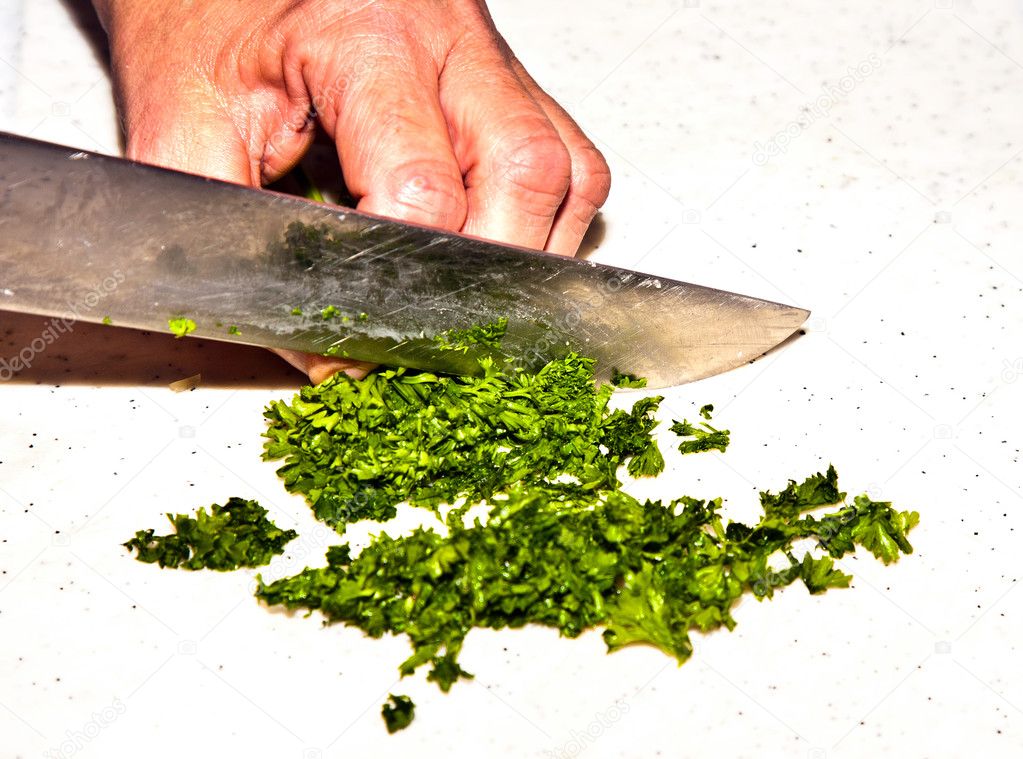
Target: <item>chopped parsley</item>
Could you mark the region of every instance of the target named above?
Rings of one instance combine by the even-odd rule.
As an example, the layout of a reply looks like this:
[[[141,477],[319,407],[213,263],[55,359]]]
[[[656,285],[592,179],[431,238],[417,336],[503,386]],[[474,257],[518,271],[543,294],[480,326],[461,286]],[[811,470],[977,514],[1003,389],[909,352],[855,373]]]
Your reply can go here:
[[[185,317],[176,317],[168,320],[168,325],[171,332],[178,338],[182,338],[193,332],[197,329],[197,325],[193,320]]]
[[[242,333],[239,327],[235,325],[230,325],[227,330],[229,335],[241,335]]]
[[[329,305],[321,310],[321,317],[325,322],[336,318],[340,315],[340,311],[336,305]]]
[[[630,373],[623,373],[616,368],[612,368],[611,384],[616,387],[626,389],[641,389],[646,387],[647,383],[646,378],[642,378]]]
[[[777,590],[800,580],[811,594],[848,586],[851,578],[833,563],[861,545],[887,563],[912,550],[905,534],[919,521],[916,512],[897,512],[889,505],[858,496],[852,504],[819,518],[807,513],[842,499],[833,467],[777,494],[761,493],[764,513],[754,525],[723,521],[720,501],[682,497],[669,503],[641,501],[613,488],[592,499],[544,488],[516,485],[492,499],[488,520],[463,524],[464,507],[448,514],[446,535],[424,527],[396,539],[383,533],[353,558],[347,545],[330,548],[325,566],[257,587],[257,596],[269,604],[320,611],[327,620],[359,627],[371,637],[403,633],[409,637],[414,652],[399,668],[403,676],[429,664],[428,678],[446,692],[457,679],[471,676],[457,662],[465,637],[474,628],[517,628],[527,624],[549,625],[572,639],[591,627],[601,627],[610,652],[637,642],[656,646],[682,663],[692,655],[691,630],[734,629],[733,609],[743,595],[770,599]],[[818,549],[796,558],[793,543],[807,538],[816,541]],[[785,565],[777,570],[771,565],[779,556]]]
[[[708,404],[700,408],[699,414],[706,421],[695,425],[686,420],[680,421],[674,420],[670,430],[679,436],[685,438],[678,446],[679,451],[684,454],[696,453],[716,449],[724,453],[730,442],[730,430],[720,430],[707,423],[710,419],[714,408],[712,404]]]
[[[465,329],[456,329],[448,330],[436,336],[434,340],[442,350],[450,350],[465,353],[475,346],[482,346],[493,349],[499,348],[507,330],[508,320],[505,316],[491,323],[475,326]]]
[[[483,377],[455,377],[391,368],[357,380],[340,373],[317,386],[306,387],[289,403],[274,401],[264,413],[268,421],[264,459],[285,461],[278,471],[288,491],[304,494],[318,517],[342,531],[345,523],[363,519],[388,520],[401,502],[432,508],[464,499],[483,501],[517,483],[591,501],[599,491],[618,488],[617,469],[626,462],[632,475],[653,475],[663,470],[663,458],[649,432],[658,424],[652,416],[660,399],[641,399],[630,412],[608,410],[611,386],[594,387],[594,361],[572,354],[535,372],[502,373],[490,359],[483,359]]]
[[[415,705],[408,696],[389,694],[389,700],[382,706],[382,715],[388,732],[392,734],[409,726],[414,719]]]
[[[109,316],[104,316],[102,320],[102,324],[108,326],[113,325],[113,321],[111,317]]]
[[[277,471],[288,491],[304,495],[316,516],[343,533],[348,522],[391,519],[400,503],[432,509],[442,522],[395,537],[381,531],[355,556],[347,543],[327,548],[325,565],[268,583],[260,577],[255,596],[268,605],[320,612],[327,622],[355,626],[371,637],[407,635],[413,652],[398,668],[403,677],[426,665],[429,679],[446,693],[457,680],[473,677],[458,662],[465,639],[472,630],[547,625],[570,639],[599,628],[609,652],[634,644],[653,645],[683,664],[693,654],[692,632],[735,628],[734,609],[742,598],[771,599],[777,591],[799,581],[811,595],[849,586],[852,578],[835,563],[861,546],[887,565],[913,550],[907,536],[920,516],[861,494],[848,503],[832,467],[776,492],[760,492],[761,516],[751,524],[725,520],[721,501],[682,496],[667,502],[638,500],[622,490],[619,473],[623,467],[633,476],[656,476],[666,465],[653,433],[662,396],[643,397],[626,410],[608,407],[615,386],[641,387],[644,380],[614,371],[611,385],[594,385],[594,360],[571,354],[534,372],[501,368],[492,358],[481,359],[482,377],[455,377],[405,369],[386,369],[357,380],[342,373],[267,407],[264,459],[283,462]],[[168,566],[223,569],[267,563],[296,533],[276,528],[256,502],[233,499],[193,517],[168,515],[176,533],[162,537],[143,530],[125,545],[142,560]],[[696,424],[673,422],[681,453],[727,449],[730,432],[710,426],[713,405],[705,405]],[[472,345],[496,346],[508,323],[444,333],[437,341],[448,349],[468,351]],[[380,711],[390,734],[413,722],[415,706],[409,697],[391,694]]]
[[[296,306],[290,310],[291,315],[297,316],[301,316],[303,315],[303,311],[301,307]]]
[[[123,544],[130,551],[135,549],[137,560],[171,568],[228,570],[266,565],[276,555],[282,553],[286,544],[298,535],[294,530],[282,530],[266,517],[267,511],[254,501],[232,498],[222,506],[214,503],[208,513],[205,508],[200,508],[193,517],[181,514],[167,516],[175,531],[171,534],[156,536],[153,529],[137,531],[135,537]]]

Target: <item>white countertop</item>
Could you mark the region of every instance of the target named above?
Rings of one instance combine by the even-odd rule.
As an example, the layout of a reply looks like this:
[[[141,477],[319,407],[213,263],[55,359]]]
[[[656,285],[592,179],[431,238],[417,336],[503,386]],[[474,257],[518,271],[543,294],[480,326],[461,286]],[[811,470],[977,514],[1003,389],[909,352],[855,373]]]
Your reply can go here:
[[[263,405],[295,388],[299,378],[257,352],[80,327],[35,358],[32,369],[0,390],[0,756],[411,756],[700,757],[1023,756],[1023,591],[1019,591],[1023,420],[1023,266],[1019,254],[1023,198],[1023,10],[1014,2],[653,2],[495,0],[492,11],[515,50],[606,151],[615,179],[597,259],[812,308],[811,333],[759,363],[669,392],[666,416],[712,401],[734,441],[730,452],[672,459],[669,473],[650,493],[726,497],[732,516],[755,512],[756,492],[835,464],[844,487],[921,511],[914,555],[887,569],[863,554],[840,564],[855,575],[852,589],[812,598],[795,585],[771,603],[744,602],[735,632],[696,636],[694,658],[680,669],[655,649],[633,648],[607,657],[598,632],[570,642],[544,629],[471,633],[462,661],[478,678],[444,695],[420,677],[394,684],[407,644],[266,610],[249,597],[252,573],[204,574],[164,571],[135,562],[117,545],[143,526],[161,527],[164,511],[187,511],[235,495],[257,498],[301,534],[283,571],[318,561],[327,540],[300,499],[287,496],[260,455]],[[119,150],[109,84],[93,48],[59,0],[25,3],[24,35],[0,34],[0,129],[105,152]],[[411,694],[419,708],[413,728],[390,738],[383,730],[378,708],[388,691]],[[0,315],[0,358],[9,358],[40,333],[42,320]],[[206,383],[193,393],[174,394],[165,383],[202,371]]]

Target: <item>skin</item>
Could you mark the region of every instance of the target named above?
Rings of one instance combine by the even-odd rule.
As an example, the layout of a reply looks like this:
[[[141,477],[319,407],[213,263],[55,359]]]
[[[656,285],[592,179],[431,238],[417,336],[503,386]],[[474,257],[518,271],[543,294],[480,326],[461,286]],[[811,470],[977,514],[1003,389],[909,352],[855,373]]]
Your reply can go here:
[[[127,155],[132,159],[251,186],[273,182],[295,166],[312,143],[318,125],[336,145],[346,186],[358,201],[358,210],[565,255],[573,255],[610,189],[608,164],[568,114],[534,82],[498,32],[483,0],[189,0],[165,3],[148,0],[96,0],[95,5],[109,35],[116,92],[126,138]],[[371,367],[355,362],[283,351],[282,355],[316,382],[341,369],[358,377]]]

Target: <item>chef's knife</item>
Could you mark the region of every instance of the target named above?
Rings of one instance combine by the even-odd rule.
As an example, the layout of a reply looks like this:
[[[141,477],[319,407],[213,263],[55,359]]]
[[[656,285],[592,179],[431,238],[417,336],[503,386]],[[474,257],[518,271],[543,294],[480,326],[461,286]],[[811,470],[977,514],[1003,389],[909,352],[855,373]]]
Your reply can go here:
[[[78,320],[169,332],[169,319],[188,318],[198,325],[193,334],[210,339],[342,356],[380,363],[449,372],[476,372],[483,348],[457,349],[461,338],[450,332],[507,320],[507,333],[497,353],[523,366],[535,367],[573,350],[596,359],[599,376],[606,377],[613,368],[646,377],[651,388],[704,378],[750,361],[789,337],[809,316],[803,309],[590,262],[555,256],[379,218],[345,209],[0,133],[0,309],[51,316],[68,326]]]

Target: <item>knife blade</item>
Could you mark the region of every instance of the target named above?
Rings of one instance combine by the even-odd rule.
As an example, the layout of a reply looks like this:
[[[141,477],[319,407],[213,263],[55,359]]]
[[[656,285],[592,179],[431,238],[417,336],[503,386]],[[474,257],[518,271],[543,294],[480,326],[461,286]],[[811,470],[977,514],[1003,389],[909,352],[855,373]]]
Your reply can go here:
[[[594,358],[602,379],[616,369],[646,377],[650,387],[682,384],[746,364],[789,337],[810,314],[800,308],[577,259],[566,258],[403,223],[264,190],[258,190],[0,132],[0,309],[44,315],[72,323],[78,320],[168,332],[170,319],[184,317],[196,322],[195,337],[326,354],[442,372],[477,373],[481,356],[492,352],[520,366],[535,368],[572,350]],[[506,317],[508,329],[499,349],[451,349],[450,332],[496,322]]]

